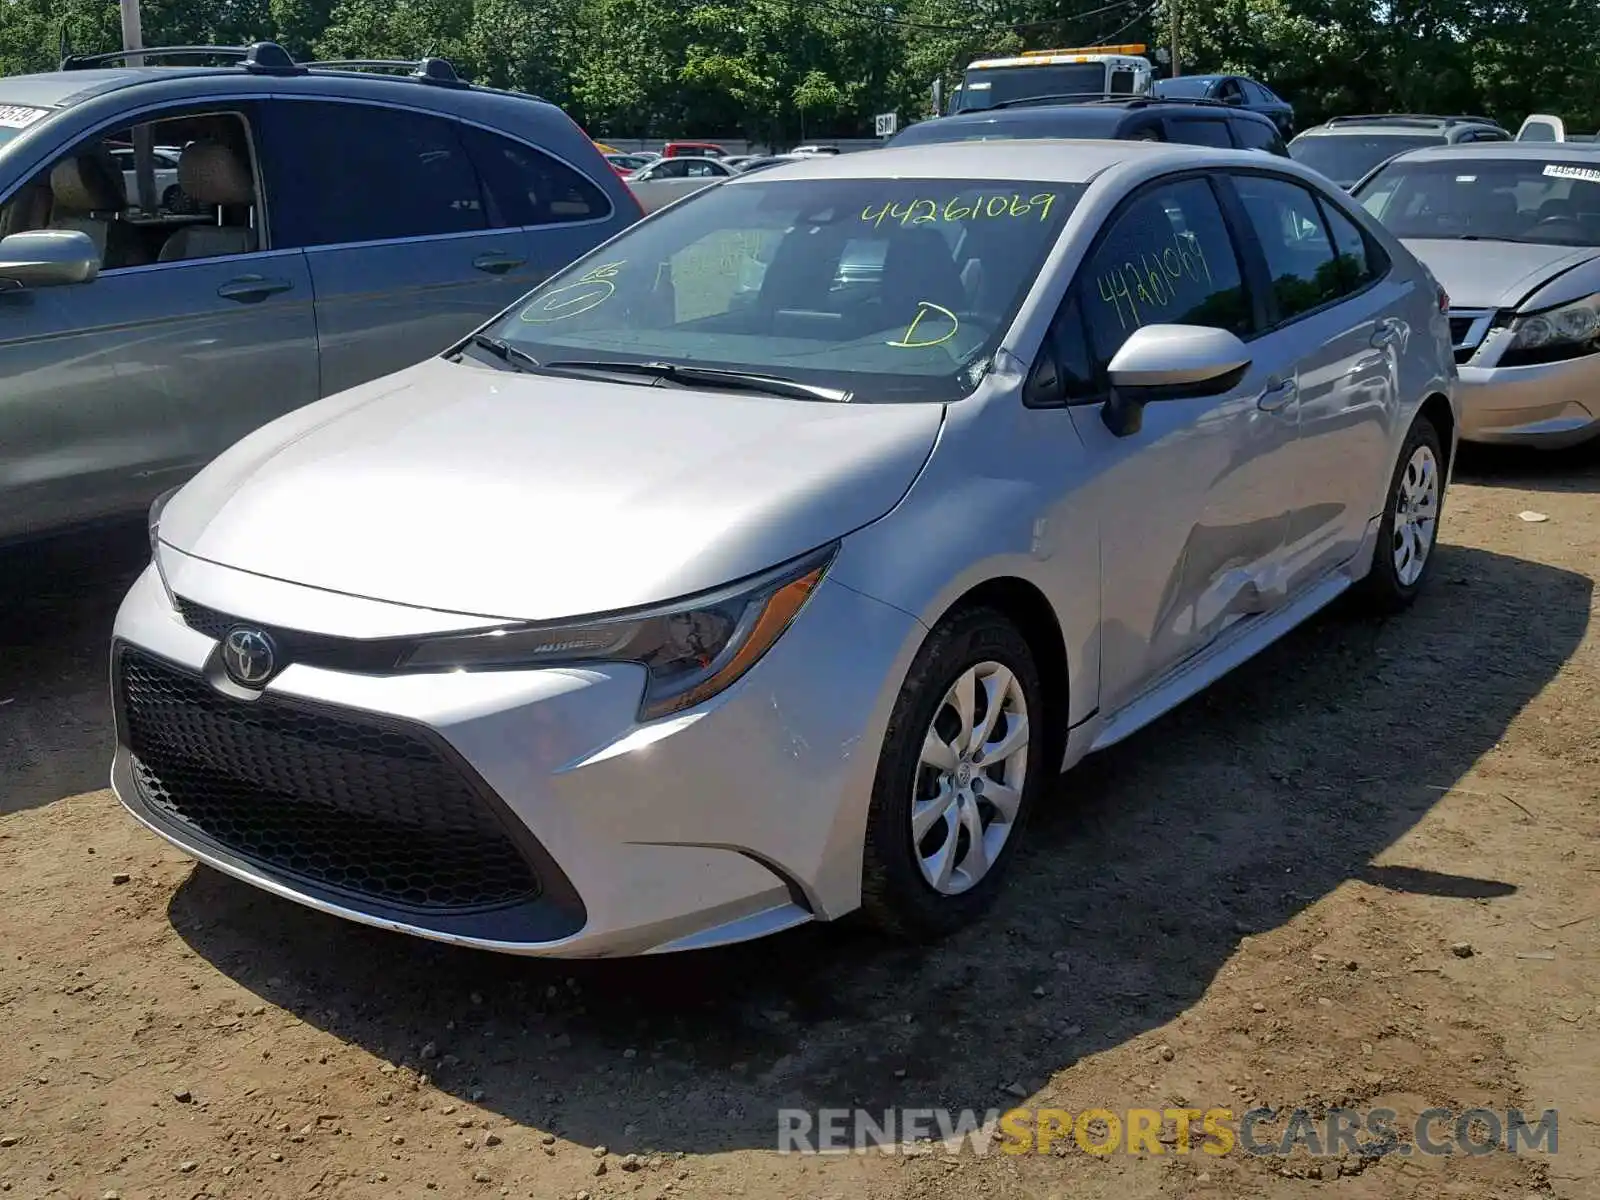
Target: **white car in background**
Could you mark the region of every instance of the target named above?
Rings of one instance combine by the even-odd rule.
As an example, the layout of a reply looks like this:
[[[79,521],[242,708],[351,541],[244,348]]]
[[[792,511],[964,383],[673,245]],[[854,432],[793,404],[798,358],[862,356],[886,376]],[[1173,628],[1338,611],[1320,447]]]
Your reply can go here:
[[[625,181],[638,200],[645,213],[653,212],[681,198],[740,173],[720,159],[690,156],[677,156],[661,159],[628,175]]]
[[[152,148],[151,154],[153,169],[153,197],[162,211],[182,212],[187,201],[180,185],[178,168],[181,151],[179,147],[160,146]],[[113,147],[110,152],[117,166],[122,172],[127,196],[131,199],[139,196],[135,150],[131,147]]]

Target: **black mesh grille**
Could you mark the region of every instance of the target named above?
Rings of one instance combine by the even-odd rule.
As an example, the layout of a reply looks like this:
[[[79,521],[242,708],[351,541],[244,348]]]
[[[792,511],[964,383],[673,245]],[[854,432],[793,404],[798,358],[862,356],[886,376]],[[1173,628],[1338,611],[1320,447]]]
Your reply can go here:
[[[1465,317],[1450,317],[1449,322],[1449,328],[1452,345],[1460,346],[1470,332],[1473,322],[1473,318]]]
[[[177,602],[180,613],[186,625],[219,641],[234,622],[227,616],[215,610],[186,599],[178,598]]]
[[[126,647],[118,655],[118,689],[126,736],[146,803],[238,855],[277,871],[417,909],[473,909],[524,902],[539,895],[538,879],[488,804],[434,746],[417,734],[300,707],[267,694],[253,701],[231,700],[200,679]]]

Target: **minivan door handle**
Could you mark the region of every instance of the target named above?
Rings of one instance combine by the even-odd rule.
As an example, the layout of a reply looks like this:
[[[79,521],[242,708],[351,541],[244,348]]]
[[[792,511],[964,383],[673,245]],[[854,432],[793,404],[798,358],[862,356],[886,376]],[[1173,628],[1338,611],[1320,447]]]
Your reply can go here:
[[[526,258],[497,252],[488,252],[473,258],[473,266],[478,270],[497,275],[507,273],[521,266],[526,262]]]
[[[1287,406],[1294,398],[1297,393],[1297,384],[1294,378],[1269,380],[1265,389],[1258,398],[1258,408],[1265,412],[1276,412]]]
[[[284,279],[271,279],[260,276],[253,275],[240,277],[222,284],[217,290],[217,296],[242,303],[256,303],[272,295],[288,291],[294,287],[292,281]]]

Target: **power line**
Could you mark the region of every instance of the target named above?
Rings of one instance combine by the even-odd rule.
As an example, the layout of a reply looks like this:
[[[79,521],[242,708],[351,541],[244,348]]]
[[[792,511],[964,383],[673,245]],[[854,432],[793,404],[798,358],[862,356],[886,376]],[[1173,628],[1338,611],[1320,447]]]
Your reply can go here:
[[[1115,30],[1099,39],[1093,45],[1097,46],[1104,45],[1114,42],[1116,38],[1141,20],[1152,18],[1155,14],[1160,5],[1156,5],[1136,14],[1126,22]]]

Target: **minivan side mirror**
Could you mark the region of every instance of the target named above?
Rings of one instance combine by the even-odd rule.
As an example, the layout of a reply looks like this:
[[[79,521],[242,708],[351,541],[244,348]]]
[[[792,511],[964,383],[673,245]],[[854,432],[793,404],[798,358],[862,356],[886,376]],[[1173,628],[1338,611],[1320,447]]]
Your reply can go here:
[[[87,283],[97,278],[100,267],[100,255],[92,239],[85,233],[75,230],[37,230],[13,234],[0,240],[0,289],[31,288]]]
[[[1134,331],[1113,357],[1107,368],[1110,396],[1102,408],[1102,420],[1114,435],[1124,437],[1140,431],[1144,406],[1149,402],[1218,394],[1235,386],[1251,363],[1251,353],[1238,337],[1226,330],[1209,327],[1173,324],[1145,326]]]

